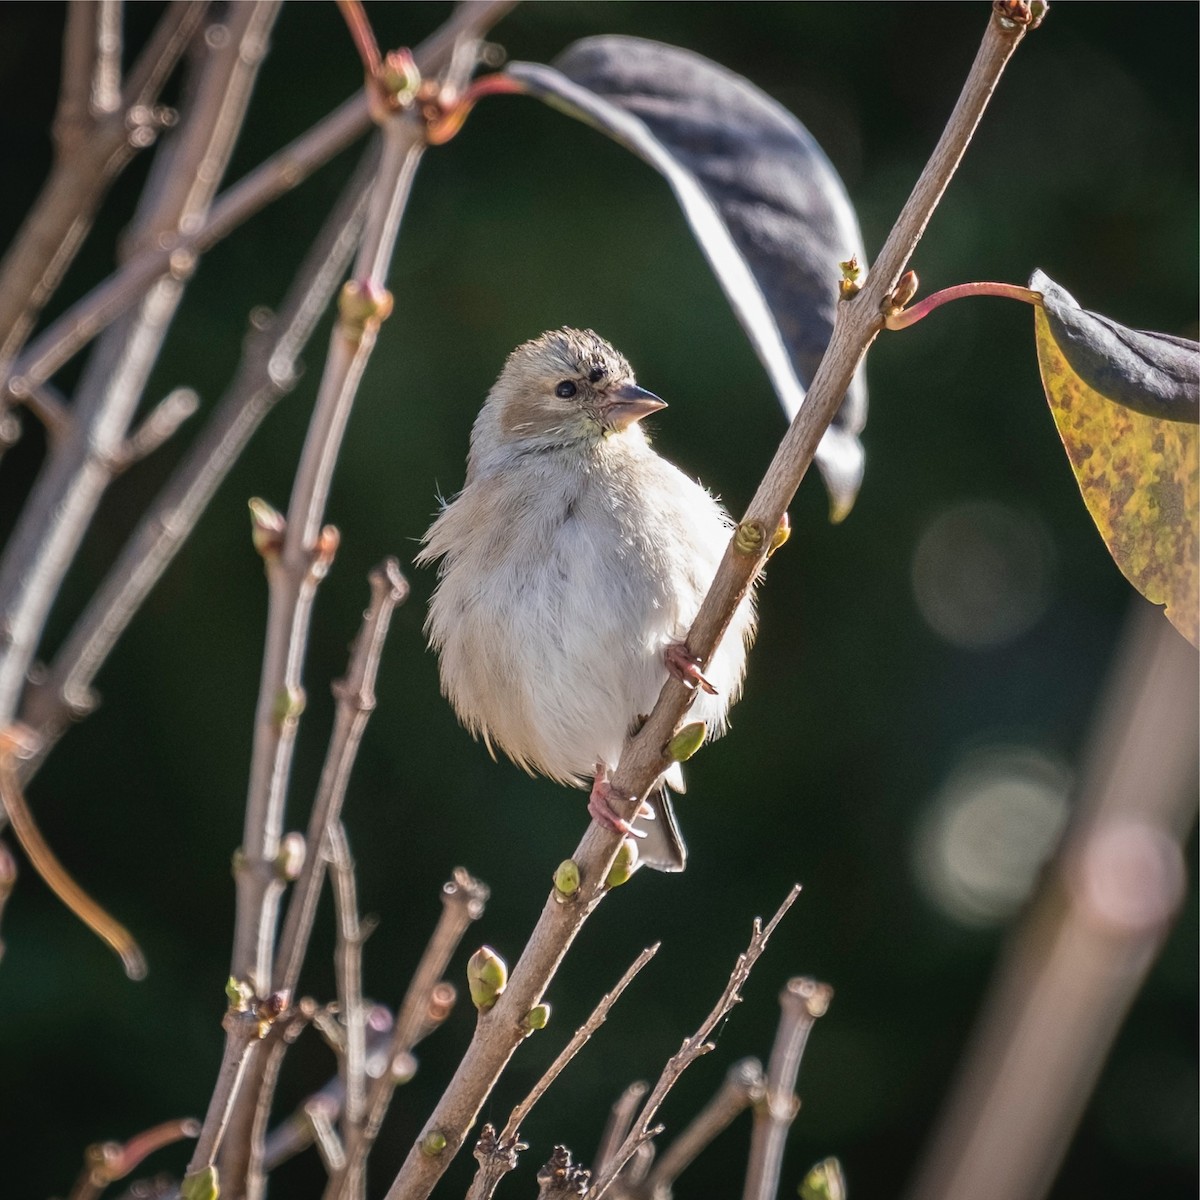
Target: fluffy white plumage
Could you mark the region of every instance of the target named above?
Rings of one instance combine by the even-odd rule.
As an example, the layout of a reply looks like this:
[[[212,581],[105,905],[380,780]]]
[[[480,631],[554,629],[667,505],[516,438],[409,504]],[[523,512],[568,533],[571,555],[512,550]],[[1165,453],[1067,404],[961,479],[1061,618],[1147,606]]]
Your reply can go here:
[[[638,422],[663,403],[637,386],[627,361],[593,332],[561,329],[524,344],[511,354],[474,424],[465,487],[428,529],[418,563],[442,560],[425,630],[439,655],[442,689],[464,725],[523,768],[581,787],[617,765],[623,742],[640,715],[649,714],[668,675],[664,652],[683,641],[728,543],[733,523],[715,499],[651,448]],[[728,709],[739,693],[755,618],[749,597],[703,673],[716,692],[699,691],[691,715],[707,722],[710,738],[724,731]],[[680,843],[664,863],[644,854],[652,866],[680,870],[684,854]],[[667,840],[676,834],[664,794],[662,807]],[[666,779],[678,791],[683,787],[677,765]]]

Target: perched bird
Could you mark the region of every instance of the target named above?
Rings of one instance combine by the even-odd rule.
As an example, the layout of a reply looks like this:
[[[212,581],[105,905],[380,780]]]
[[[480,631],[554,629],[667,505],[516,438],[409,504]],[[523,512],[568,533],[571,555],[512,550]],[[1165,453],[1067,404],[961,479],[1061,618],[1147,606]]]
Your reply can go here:
[[[598,821],[641,838],[639,860],[660,870],[682,870],[687,858],[665,787],[684,790],[677,762],[658,782],[630,827],[612,808],[609,780],[627,735],[652,708],[670,671],[699,691],[691,714],[706,722],[710,737],[724,732],[728,708],[738,695],[754,627],[753,601],[747,596],[703,675],[683,641],[721,560],[734,523],[712,495],[652,450],[639,422],[666,404],[637,385],[627,360],[594,332],[562,328],[525,343],[510,354],[473,427],[465,486],[441,511],[425,537],[417,563],[441,562],[426,624],[430,645],[438,652],[442,690],[469,731],[525,769],[567,784],[592,788],[588,808]]]

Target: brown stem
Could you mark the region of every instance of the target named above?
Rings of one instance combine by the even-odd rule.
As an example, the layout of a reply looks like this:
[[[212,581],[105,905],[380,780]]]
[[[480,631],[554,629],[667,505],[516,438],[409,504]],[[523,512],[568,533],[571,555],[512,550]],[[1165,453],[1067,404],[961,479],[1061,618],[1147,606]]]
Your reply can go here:
[[[900,330],[915,324],[938,307],[955,300],[978,296],[991,296],[1018,300],[1031,305],[1041,304],[1041,294],[1026,287],[998,282],[972,282],[951,287],[934,293],[917,303],[893,312],[885,312],[884,326],[890,330]]]
[[[991,14],[980,47],[949,121],[859,294],[839,304],[833,336],[806,397],[751,503],[687,637],[688,646],[706,663],[768,554],[772,540],[861,359],[883,325],[882,304],[892,290],[957,167],[1004,68],[1024,34],[1023,27]],[[582,884],[566,905],[551,894],[486,1028],[477,1031],[455,1074],[388,1192],[388,1200],[417,1200],[427,1196],[459,1148],[484,1101],[520,1041],[520,1019],[538,1002],[586,918],[605,895],[604,883],[621,842],[621,834],[592,823],[572,857],[579,866]],[[642,730],[625,746],[613,782],[614,790],[629,798],[620,814],[630,820],[654,782],[668,766],[665,748],[694,696],[680,681],[669,679]],[[446,1137],[446,1151],[433,1156],[423,1151],[424,1139],[432,1133]]]
[[[442,888],[442,914],[411,980],[394,1025],[387,1058],[388,1066],[373,1082],[368,1095],[366,1120],[361,1129],[351,1133],[347,1146],[347,1167],[344,1175],[332,1178],[325,1194],[327,1200],[341,1200],[355,1195],[365,1176],[366,1160],[382,1126],[397,1080],[394,1069],[396,1064],[405,1060],[419,1039],[429,1032],[431,1004],[450,959],[470,925],[482,916],[489,894],[488,888],[461,868],[456,868],[451,879]]]
[[[347,26],[356,49],[363,63],[365,76],[374,77],[379,73],[382,61],[377,41],[371,24],[361,0],[337,0],[337,6]]]
[[[93,217],[110,184],[140,148],[152,143],[153,137],[130,136],[153,120],[152,107],[160,89],[198,27],[207,5],[200,0],[177,0],[169,6],[130,75],[119,111],[92,107],[100,30],[106,10],[88,0],[77,0],[69,6],[64,48],[62,92],[54,123],[55,160],[48,179],[0,265],[0,378],[4,377],[45,305],[57,288],[91,226]],[[144,114],[139,124],[134,114]]]
[[[306,833],[308,853],[301,873],[293,889],[280,939],[273,975],[278,989],[292,993],[296,990],[315,915],[326,864],[323,848],[327,837],[340,825],[342,807],[350,773],[367,723],[374,708],[374,685],[393,610],[407,597],[408,586],[395,559],[388,559],[370,573],[371,600],[353,649],[345,679],[333,685],[337,704],[334,730]]]
[[[151,506],[59,650],[43,679],[30,687],[22,719],[41,736],[39,756],[22,764],[23,777],[27,779],[36,763],[59,738],[70,720],[83,718],[94,707],[91,683],[125,628],[186,539],[204,509],[257,428],[279,399],[291,392],[299,376],[299,357],[344,273],[359,237],[369,185],[377,166],[377,156],[368,151],[305,258],[277,314],[259,328],[249,340],[231,386],[166,487]]]
[[[833,988],[809,978],[794,978],[789,981],[780,996],[781,1017],[768,1067],[764,1097],[756,1109],[743,1200],[773,1200],[779,1193],[780,1173],[787,1133],[799,1109],[800,1101],[795,1092],[795,1084],[808,1037],[817,1019],[826,1013],[833,994]]]
[[[1038,895],[1006,948],[927,1153],[909,1195],[920,1200],[1041,1198],[1050,1187],[1122,1021],[1160,950],[1185,894],[1187,871],[1182,848],[1194,827],[1197,763],[1196,727],[1200,716],[1196,652],[1170,627],[1159,610],[1136,597],[1088,743],[1073,823],[1054,862],[1046,870]]]
[[[52,450],[6,546],[0,573],[0,612],[9,633],[0,656],[0,724],[10,723],[54,598],[112,476],[112,458],[119,449],[182,294],[176,282],[165,279],[147,295],[139,311],[101,341],[89,361],[75,398],[71,435]],[[134,224],[134,239],[151,240],[206,212],[234,145],[264,48],[264,40],[277,11],[277,0],[258,0],[231,8],[228,39],[200,60],[186,118],[176,137],[157,154]]]
[[[213,246],[264,206],[295,187],[319,167],[359,138],[371,127],[372,120],[366,95],[359,91],[327,117],[225,191],[193,231],[179,234],[162,245],[141,248],[123,267],[68,310],[33,341],[7,375],[9,379],[24,377],[36,384],[46,381],[101,331],[138,301],[155,280],[167,273],[186,275],[194,269],[197,256]],[[445,25],[417,48],[414,56],[420,72],[426,77],[445,69],[461,37],[485,33],[515,5],[516,0],[472,0],[457,7]]]
[[[745,1058],[734,1064],[729,1070],[722,1085],[713,1098],[657,1159],[647,1179],[637,1194],[653,1200],[671,1195],[674,1182],[705,1148],[721,1134],[741,1112],[761,1101],[765,1093],[765,1081],[761,1064],[756,1058]]]
[[[85,1152],[85,1166],[68,1196],[68,1200],[95,1200],[108,1185],[128,1176],[151,1154],[167,1146],[188,1138],[196,1138],[200,1129],[200,1123],[191,1117],[168,1121],[134,1136],[125,1143],[108,1142],[90,1145]]]

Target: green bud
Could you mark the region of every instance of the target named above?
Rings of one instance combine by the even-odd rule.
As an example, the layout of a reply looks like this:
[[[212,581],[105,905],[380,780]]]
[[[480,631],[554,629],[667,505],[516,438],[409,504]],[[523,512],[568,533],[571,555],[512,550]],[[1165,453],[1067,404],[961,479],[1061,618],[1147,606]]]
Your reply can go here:
[[[738,525],[734,539],[735,549],[740,553],[746,555],[754,555],[759,553],[767,539],[765,531],[759,522],[752,521],[745,521]]]
[[[636,868],[638,860],[638,849],[636,841],[631,838],[626,838],[621,842],[612,866],[606,879],[606,886],[613,888],[620,886],[629,880]]]
[[[253,988],[247,983],[230,976],[225,986],[225,991],[230,1007],[238,1012],[247,1012],[254,997]]]
[[[526,1028],[531,1031],[544,1029],[548,1023],[551,1011],[550,1005],[543,1003],[533,1007],[526,1016],[523,1023]]]
[[[374,331],[392,313],[393,297],[386,288],[371,280],[348,280],[343,286],[339,296],[339,310],[341,331],[356,343],[365,331]]]
[[[808,1173],[799,1187],[800,1200],[845,1200],[846,1194],[845,1180],[840,1162],[836,1157],[829,1157],[814,1166]]]
[[[705,721],[699,720],[685,724],[678,729],[667,745],[667,756],[676,762],[686,762],[704,745],[707,729]]]
[[[571,896],[579,889],[581,878],[578,865],[574,860],[568,859],[560,863],[554,874],[554,886],[561,897]]]
[[[505,989],[507,982],[507,964],[491,947],[485,945],[475,952],[468,962],[467,973],[470,995],[478,1011],[482,1013],[491,1009]]]
[[[428,1157],[437,1157],[444,1152],[447,1146],[447,1139],[440,1131],[430,1131],[422,1140],[420,1144],[421,1153]]]
[[[768,552],[768,559],[789,540],[791,532],[790,527],[790,519],[787,513],[785,512],[771,540]]]
[[[185,1175],[180,1186],[180,1200],[218,1200],[220,1193],[219,1177],[216,1165],[209,1165],[196,1173]]]
[[[272,716],[277,727],[282,728],[289,723],[295,722],[303,714],[306,703],[306,695],[302,687],[285,687],[278,692],[273,705]]]

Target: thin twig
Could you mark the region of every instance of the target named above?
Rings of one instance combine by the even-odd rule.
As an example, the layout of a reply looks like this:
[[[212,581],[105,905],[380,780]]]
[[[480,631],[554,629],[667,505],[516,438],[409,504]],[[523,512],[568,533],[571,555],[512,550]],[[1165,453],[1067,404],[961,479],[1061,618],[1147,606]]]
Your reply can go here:
[[[658,951],[660,944],[656,943],[644,950],[625,972],[614,988],[600,1000],[584,1024],[578,1029],[524,1099],[513,1109],[503,1130],[498,1134],[488,1125],[474,1153],[480,1163],[466,1200],[489,1200],[503,1175],[517,1168],[517,1153],[523,1144],[519,1140],[520,1129],[536,1104],[562,1072],[605,1021],[612,1007],[635,977]]]
[[[719,1000],[694,1034],[685,1040],[680,1049],[668,1062],[650,1092],[624,1141],[596,1176],[588,1193],[592,1200],[598,1200],[616,1180],[621,1171],[642,1145],[648,1143],[659,1131],[652,1124],[663,1101],[687,1068],[697,1059],[713,1049],[710,1037],[734,1006],[741,1001],[740,991],[774,931],[800,894],[800,885],[795,885],[765,927],[756,918],[748,948],[739,956]]]
[[[658,1200],[670,1196],[675,1181],[707,1146],[745,1109],[759,1103],[765,1094],[765,1079],[761,1064],[757,1058],[744,1058],[729,1069],[721,1086],[711,1100],[657,1159],[649,1176],[636,1195]]]
[[[581,1026],[523,1101],[514,1108],[501,1134],[501,1141],[515,1136],[537,1102],[558,1076],[605,1021],[612,1007],[635,977],[655,955],[660,947],[660,943],[655,943],[645,949],[630,966],[612,990],[601,999],[585,1023]]]
[[[30,688],[22,720],[40,734],[44,753],[62,733],[69,720],[84,717],[94,706],[91,683],[120,636],[187,537],[217,489],[266,415],[299,379],[299,357],[341,279],[357,244],[366,203],[366,194],[377,167],[377,154],[368,150],[304,259],[276,315],[262,322],[248,340],[234,379],[209,421],[157,499],[152,504],[42,678]]]
[[[372,126],[366,94],[360,92],[218,196],[206,218],[195,229],[166,240],[164,245],[142,248],[116,273],[64,313],[29,345],[11,371],[10,378],[27,378],[35,384],[49,378],[91,340],[139,300],[155,280],[169,272],[181,277],[195,269],[196,259],[265,206],[290,190],[359,138]],[[458,6],[445,25],[413,52],[422,76],[431,77],[444,70],[460,38],[484,34],[514,6],[516,0],[471,0]],[[0,361],[0,377],[5,375]]]
[[[612,1161],[632,1126],[633,1122],[649,1088],[648,1082],[636,1081],[627,1086],[612,1106],[594,1158],[595,1168],[599,1171]]]
[[[353,648],[345,679],[334,685],[337,709],[333,734],[310,818],[306,837],[309,853],[290,897],[273,974],[278,989],[295,992],[310,936],[325,870],[325,857],[322,851],[327,836],[338,827],[349,775],[374,704],[374,683],[393,611],[407,596],[408,586],[395,559],[388,559],[370,573],[371,600]]]
[[[442,888],[442,913],[411,980],[394,1025],[388,1053],[388,1068],[374,1080],[368,1094],[366,1120],[361,1129],[351,1134],[347,1147],[347,1168],[343,1177],[332,1179],[326,1191],[326,1200],[337,1200],[344,1196],[353,1196],[363,1177],[366,1160],[382,1126],[393,1093],[398,1081],[394,1066],[407,1060],[418,1041],[428,1033],[439,1013],[443,1018],[448,1009],[445,999],[436,999],[446,967],[470,925],[482,916],[489,894],[487,886],[470,876],[463,868],[456,868],[451,879]]]
[[[129,435],[114,453],[110,464],[114,474],[122,473],[131,466],[152,454],[170,439],[199,408],[199,396],[192,388],[180,387],[174,389],[153,407],[148,415]]]
[[[824,1015],[832,999],[833,988],[810,978],[792,978],[780,995],[781,1017],[768,1067],[765,1096],[756,1109],[743,1200],[774,1200],[779,1191],[780,1173],[787,1133],[799,1109],[800,1102],[795,1092],[795,1084],[808,1037],[817,1019]]]
[[[85,1152],[85,1165],[68,1196],[68,1200],[96,1200],[108,1185],[128,1176],[152,1153],[176,1142],[198,1136],[201,1124],[192,1117],[164,1122],[131,1138],[123,1144],[111,1141],[90,1145]]]
[[[0,656],[0,724],[9,724],[21,697],[25,679],[55,596],[112,475],[111,457],[121,444],[182,293],[177,283],[161,280],[146,297],[137,314],[110,331],[91,356],[75,398],[71,436],[53,448],[6,547],[0,571],[0,611],[9,635]],[[187,118],[175,138],[156,156],[134,226],[134,241],[171,231],[207,209],[233,147],[264,49],[264,40],[277,9],[277,0],[256,0],[231,9],[229,37],[202,60]]]
[[[147,968],[145,957],[130,932],[112,917],[75,882],[46,842],[34,820],[23,793],[16,763],[37,743],[28,731],[19,726],[0,732],[0,803],[27,858],[39,876],[63,904],[90,930],[117,954],[129,979],[137,981],[146,977]]]
[[[22,405],[42,423],[51,442],[61,442],[71,430],[72,420],[68,406],[58,392],[49,383],[36,387],[30,387],[22,384],[9,391],[12,399]]]
[[[100,9],[88,0],[77,0],[69,6],[64,51],[62,94],[54,122],[55,158],[51,173],[0,265],[0,379],[8,374],[8,367],[19,352],[44,305],[57,288],[91,226],[94,214],[110,183],[140,148],[152,144],[153,136],[138,136],[143,130],[152,134],[157,118],[153,108],[157,93],[178,61],[201,20],[206,6],[201,0],[177,0],[169,6],[130,74],[121,110],[100,115],[90,109]]]
[[[330,825],[325,834],[325,844],[333,886],[337,926],[335,957],[338,1003],[345,1043],[344,1053],[338,1056],[345,1096],[342,1115],[343,1133],[362,1124],[366,1090],[366,1051],[365,1008],[362,992],[362,949],[364,937],[358,911],[354,864],[344,826],[338,821]]]

